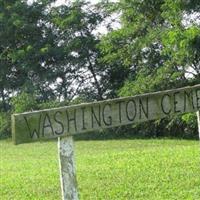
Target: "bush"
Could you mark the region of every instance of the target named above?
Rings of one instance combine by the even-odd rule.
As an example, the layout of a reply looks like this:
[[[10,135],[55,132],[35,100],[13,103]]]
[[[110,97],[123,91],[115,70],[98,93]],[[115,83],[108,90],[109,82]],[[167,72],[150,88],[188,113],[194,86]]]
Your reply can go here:
[[[61,106],[61,103],[57,101],[47,101],[49,102],[45,102],[38,104],[38,108],[39,110],[48,109],[59,107]]]
[[[11,117],[10,113],[0,112],[0,139],[5,138],[11,136],[11,119],[10,115]]]
[[[184,128],[185,136],[190,138],[192,137],[193,138],[198,138],[198,134],[195,134],[199,132],[198,131],[197,116],[196,113],[189,113],[187,114],[186,114],[182,116],[182,120],[185,124],[185,130]]]
[[[30,94],[23,92],[22,93],[16,96],[11,99],[12,112],[15,113],[20,113],[28,111],[36,110],[38,107],[38,106],[35,95],[34,94]]]

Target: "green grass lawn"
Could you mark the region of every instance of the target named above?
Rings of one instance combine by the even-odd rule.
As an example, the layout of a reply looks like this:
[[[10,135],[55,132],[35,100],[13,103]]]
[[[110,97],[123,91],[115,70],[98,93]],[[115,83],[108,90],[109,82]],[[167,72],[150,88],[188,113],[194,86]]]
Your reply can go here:
[[[172,140],[110,140],[108,141],[81,141],[75,142],[76,152],[77,180],[78,179],[80,199],[85,200],[91,199],[92,200],[138,200],[156,200],[160,199],[173,200],[200,200],[200,147],[198,141]],[[53,200],[60,199],[60,187],[57,154],[57,145],[56,141],[38,143],[26,144],[15,146],[9,141],[0,141],[0,200],[22,200],[26,199],[43,200]]]

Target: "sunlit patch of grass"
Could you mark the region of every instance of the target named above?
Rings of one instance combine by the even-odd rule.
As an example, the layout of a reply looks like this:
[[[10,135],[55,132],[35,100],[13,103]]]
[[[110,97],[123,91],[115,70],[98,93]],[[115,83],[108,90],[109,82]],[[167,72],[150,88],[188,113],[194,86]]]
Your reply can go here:
[[[77,175],[80,199],[86,200],[90,199],[105,200],[130,200],[134,199],[149,200],[171,200],[175,199],[200,200],[200,147],[198,141],[175,140],[110,140],[108,141],[81,141],[75,142],[75,150]],[[58,162],[57,155],[57,145],[55,141],[47,142],[26,144],[15,146],[9,141],[0,141],[0,199],[5,200],[22,200],[26,199],[43,200],[51,200],[61,199]]]

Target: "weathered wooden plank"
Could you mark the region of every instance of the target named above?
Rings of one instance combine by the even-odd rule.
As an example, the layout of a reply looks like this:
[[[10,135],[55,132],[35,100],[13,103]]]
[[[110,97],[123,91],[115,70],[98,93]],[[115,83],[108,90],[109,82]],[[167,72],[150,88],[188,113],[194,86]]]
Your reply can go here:
[[[42,139],[54,138],[63,136],[67,136],[90,131],[130,124],[138,122],[142,122],[150,120],[159,119],[172,115],[191,112],[195,112],[200,110],[200,83],[199,85],[172,90],[165,91],[146,94],[130,97],[121,98],[85,104],[76,105],[72,106],[45,110],[13,115],[12,118],[12,133],[15,144],[27,142],[31,142],[35,140]]]
[[[69,137],[58,138],[58,150],[59,158],[60,172],[61,188],[62,196],[62,200],[78,200],[78,193],[76,176],[75,167],[74,148],[73,136],[67,136]]]

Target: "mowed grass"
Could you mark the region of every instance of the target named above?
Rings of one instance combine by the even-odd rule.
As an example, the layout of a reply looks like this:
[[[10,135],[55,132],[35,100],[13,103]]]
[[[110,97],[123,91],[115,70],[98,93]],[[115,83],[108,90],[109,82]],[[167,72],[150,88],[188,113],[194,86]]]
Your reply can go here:
[[[75,146],[77,175],[80,199],[85,200],[138,200],[156,200],[160,199],[173,200],[200,200],[200,147],[198,141],[172,140],[111,140],[109,141],[81,141],[75,142]],[[57,145],[56,141],[26,144],[15,146],[9,141],[0,141],[0,200],[22,200],[26,199],[43,200],[52,200],[61,199],[58,162],[57,155]]]

